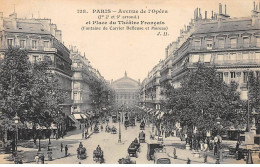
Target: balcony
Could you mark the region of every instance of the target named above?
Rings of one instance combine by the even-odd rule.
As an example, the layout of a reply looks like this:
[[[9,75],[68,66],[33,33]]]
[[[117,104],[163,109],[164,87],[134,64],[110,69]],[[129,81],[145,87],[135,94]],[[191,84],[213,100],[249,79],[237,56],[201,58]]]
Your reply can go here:
[[[172,78],[170,74],[165,75],[161,76],[160,80],[160,84],[161,83],[165,81],[171,80]]]
[[[214,64],[215,65],[260,65],[260,59],[254,59],[250,60],[230,60],[216,61],[215,59]]]
[[[78,70],[78,72],[83,71],[83,67],[71,67],[72,71],[73,71],[77,72]]]
[[[258,48],[260,47],[260,43],[259,42],[249,43],[237,42],[239,43],[234,43],[230,44],[232,43],[227,44],[229,43],[224,44],[224,47],[219,47],[215,45],[211,48],[207,48],[206,46],[191,46],[191,52],[204,51],[208,51],[225,50],[229,51],[230,50],[248,50]]]
[[[80,104],[84,103],[83,100],[73,100],[73,103],[76,104]]]
[[[153,86],[160,86],[160,83],[159,82],[155,82],[154,81]]]

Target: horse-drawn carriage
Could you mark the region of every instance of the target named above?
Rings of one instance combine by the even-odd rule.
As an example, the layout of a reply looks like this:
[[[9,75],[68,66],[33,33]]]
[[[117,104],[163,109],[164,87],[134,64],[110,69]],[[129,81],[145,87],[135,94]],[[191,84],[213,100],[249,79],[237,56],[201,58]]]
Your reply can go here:
[[[140,151],[140,142],[139,144],[137,138],[135,138],[135,139],[130,145],[128,149],[128,152],[129,156],[133,156],[137,158],[137,152]]]
[[[97,162],[103,163],[104,161],[104,156],[103,152],[99,146],[96,148],[97,149],[93,151],[93,159],[96,163]]]
[[[86,159],[87,155],[86,150],[85,146],[84,148],[82,144],[81,143],[77,149],[77,158],[81,160],[84,159]]]
[[[140,126],[140,130],[144,130],[145,128],[145,123],[143,122],[141,122]]]
[[[136,161],[133,161],[129,158],[131,157],[125,157],[127,158],[122,158],[118,160],[118,163],[121,164],[136,164]]]
[[[139,142],[141,143],[145,143],[145,133],[143,131],[139,133]]]
[[[117,115],[112,115],[112,121],[113,123],[117,123]]]
[[[106,132],[110,133],[111,132],[111,128],[107,125],[105,131]]]
[[[117,133],[117,129],[114,127],[112,127],[111,132],[112,134],[116,134]]]
[[[131,118],[129,121],[129,126],[135,126],[135,118]]]
[[[94,129],[94,133],[99,133],[99,129],[97,125],[95,125]]]

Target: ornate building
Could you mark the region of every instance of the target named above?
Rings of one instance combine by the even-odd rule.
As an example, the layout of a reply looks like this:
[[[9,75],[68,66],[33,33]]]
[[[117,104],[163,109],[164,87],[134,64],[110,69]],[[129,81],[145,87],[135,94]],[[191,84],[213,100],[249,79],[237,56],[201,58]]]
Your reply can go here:
[[[139,99],[138,98],[138,94],[140,87],[140,82],[137,81],[128,77],[126,72],[125,71],[125,76],[111,83],[111,87],[114,89],[115,93],[115,103],[117,107],[121,107],[123,105],[128,107],[132,107],[138,104]]]
[[[3,13],[0,11],[0,58],[3,58],[5,50],[9,47],[18,47],[24,49],[28,51],[29,60],[33,63],[39,61],[48,61],[48,67],[52,72],[56,74],[61,84],[63,90],[67,91],[67,96],[65,100],[64,104],[62,104],[64,114],[70,115],[70,112],[72,103],[70,93],[71,95],[71,79],[72,75],[71,66],[72,62],[70,58],[70,53],[67,47],[63,44],[62,37],[62,31],[57,29],[56,24],[51,23],[51,19],[34,19],[36,18],[27,19],[17,18],[17,13],[13,13],[8,16],[10,17],[3,17]]]

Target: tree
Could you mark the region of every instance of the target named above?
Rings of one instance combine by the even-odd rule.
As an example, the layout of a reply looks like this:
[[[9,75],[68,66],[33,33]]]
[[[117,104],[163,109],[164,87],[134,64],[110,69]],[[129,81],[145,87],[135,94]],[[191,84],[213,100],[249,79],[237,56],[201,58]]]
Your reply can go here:
[[[41,62],[30,64],[28,57],[27,52],[18,48],[10,48],[6,51],[3,62],[1,63],[0,84],[2,86],[1,91],[3,103],[2,110],[3,108],[3,114],[6,118],[4,122],[5,129],[12,128],[14,124],[12,120],[16,113],[20,118],[21,124],[26,125],[32,124],[33,134],[35,142],[37,135],[36,131],[42,127],[50,128],[51,124],[63,121],[60,117],[61,109],[60,105],[63,101],[65,97],[65,93],[60,87],[59,82],[54,73],[48,70],[47,62]]]
[[[215,130],[218,128],[216,122],[216,118],[219,116],[222,120],[221,125],[225,128],[229,128],[231,125],[236,126],[246,121],[246,113],[241,113],[239,114],[235,112],[240,108],[241,101],[240,100],[239,92],[237,92],[237,84],[234,82],[228,85],[219,77],[217,72],[214,67],[206,67],[202,64],[198,64],[198,67],[194,70],[190,70],[186,75],[181,83],[181,88],[175,89],[172,86],[168,85],[164,93],[167,98],[167,102],[166,107],[173,110],[173,116],[175,120],[180,122],[182,126],[186,126],[191,128],[196,126],[200,132],[204,132],[208,130]]]
[[[6,52],[0,68],[0,85],[2,86],[1,90],[3,106],[2,105],[3,114],[7,120],[3,122],[4,127],[11,130],[14,125],[12,120],[17,113],[22,123],[28,120],[26,116],[26,110],[29,108],[24,104],[27,104],[27,97],[26,99],[27,94],[30,90],[32,85],[31,86],[32,73],[31,73],[29,60],[26,51],[15,48],[9,48]]]

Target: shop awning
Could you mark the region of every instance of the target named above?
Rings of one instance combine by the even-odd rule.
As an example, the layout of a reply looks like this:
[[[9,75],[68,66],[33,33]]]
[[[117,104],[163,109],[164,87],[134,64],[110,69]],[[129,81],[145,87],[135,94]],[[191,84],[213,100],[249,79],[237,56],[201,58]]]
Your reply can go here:
[[[73,115],[69,115],[68,117],[73,121],[71,122],[77,123],[78,122]]]
[[[73,114],[74,118],[77,120],[81,120],[82,118],[80,114]]]
[[[87,116],[84,114],[80,114],[83,119],[87,119]]]

